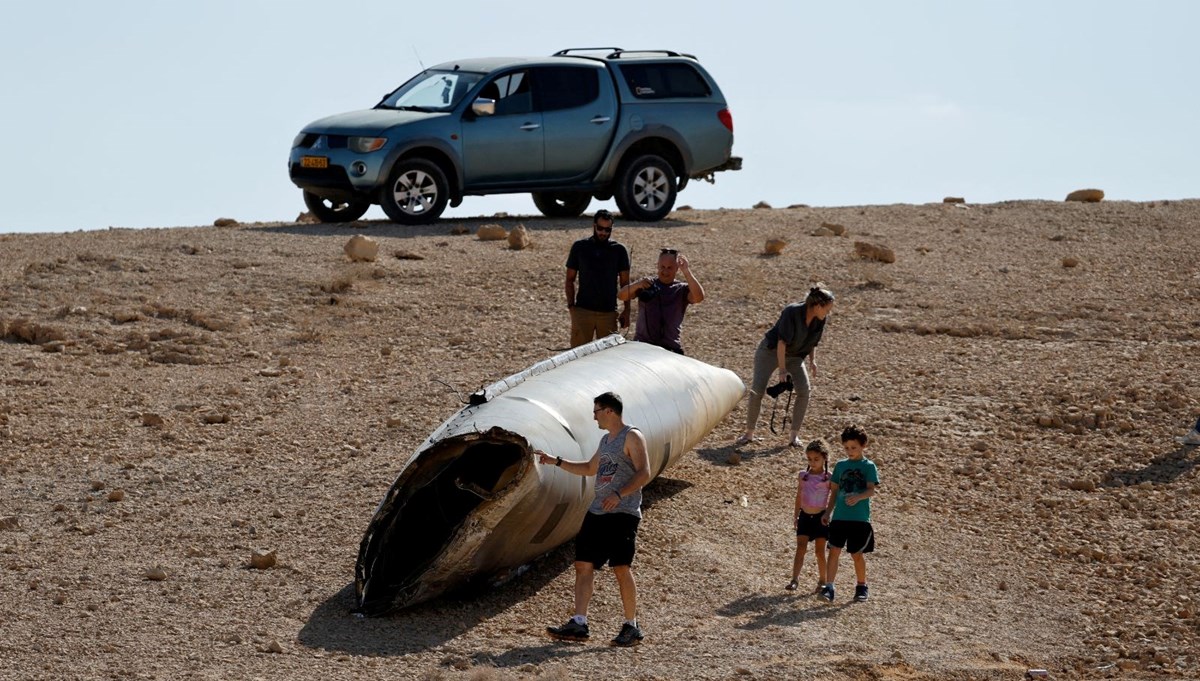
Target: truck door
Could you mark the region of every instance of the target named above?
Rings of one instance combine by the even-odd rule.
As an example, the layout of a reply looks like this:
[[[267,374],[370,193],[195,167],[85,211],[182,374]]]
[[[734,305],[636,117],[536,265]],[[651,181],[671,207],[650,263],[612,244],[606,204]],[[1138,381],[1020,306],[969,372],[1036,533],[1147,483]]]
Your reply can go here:
[[[466,189],[478,186],[532,182],[541,179],[544,169],[544,144],[542,115],[534,108],[532,77],[527,69],[502,74],[491,79],[476,96],[495,100],[495,114],[490,116],[474,116],[468,112],[464,117],[462,131],[463,166]]]
[[[612,82],[603,66],[564,65],[534,68],[535,97],[542,114],[544,130],[545,158],[544,178],[549,182],[570,180],[577,181],[593,176],[604,158],[614,135],[617,116],[617,103]]]

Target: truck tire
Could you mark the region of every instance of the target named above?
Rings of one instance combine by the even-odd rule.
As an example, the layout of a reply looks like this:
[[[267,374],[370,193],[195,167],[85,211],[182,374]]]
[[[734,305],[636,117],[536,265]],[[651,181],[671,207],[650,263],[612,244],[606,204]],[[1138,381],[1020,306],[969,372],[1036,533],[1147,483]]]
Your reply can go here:
[[[614,198],[623,217],[638,221],[657,221],[665,217],[673,207],[677,194],[675,173],[670,164],[660,156],[647,154],[635,158],[623,166],[618,175],[614,193]]]
[[[537,208],[544,216],[554,218],[569,218],[581,216],[591,202],[590,194],[583,192],[533,192],[532,198]]]
[[[411,158],[398,161],[391,172],[387,184],[380,189],[380,204],[387,216],[394,222],[408,225],[425,224],[435,221],[445,209],[449,199],[449,184],[442,170],[433,162],[420,158]]]
[[[305,190],[303,196],[304,203],[312,214],[322,223],[342,223],[356,221],[368,210],[371,204],[369,200],[356,198],[348,201],[341,201],[323,198]]]

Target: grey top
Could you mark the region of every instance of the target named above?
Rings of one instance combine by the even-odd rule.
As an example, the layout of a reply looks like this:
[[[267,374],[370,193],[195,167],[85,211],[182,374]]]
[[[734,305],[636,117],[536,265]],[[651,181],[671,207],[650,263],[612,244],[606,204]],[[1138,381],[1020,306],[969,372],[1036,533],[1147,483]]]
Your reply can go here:
[[[825,325],[825,320],[814,318],[810,325],[805,325],[806,303],[793,303],[785,307],[776,323],[763,337],[768,349],[774,350],[781,339],[787,346],[786,356],[803,358],[810,354],[820,341]]]
[[[626,513],[642,518],[641,509],[642,493],[641,488],[624,496],[612,511],[605,511],[602,506],[603,499],[626,485],[636,472],[631,460],[624,452],[626,437],[633,427],[626,425],[616,436],[604,435],[598,448],[600,459],[595,481],[595,497],[589,509],[590,513],[600,514],[613,513]]]

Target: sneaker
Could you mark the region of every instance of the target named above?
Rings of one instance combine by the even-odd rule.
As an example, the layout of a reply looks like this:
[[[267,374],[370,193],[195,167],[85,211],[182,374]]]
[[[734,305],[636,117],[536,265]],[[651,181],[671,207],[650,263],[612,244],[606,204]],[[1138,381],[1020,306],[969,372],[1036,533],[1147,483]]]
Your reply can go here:
[[[835,589],[834,584],[830,583],[823,586],[820,591],[820,596],[830,602],[833,602],[835,598]]]
[[[1187,435],[1179,439],[1181,443],[1187,446],[1193,446],[1200,445],[1200,430],[1193,428]]]
[[[581,624],[570,618],[564,625],[557,627],[547,627],[547,631],[550,636],[558,640],[571,641],[587,641],[589,637],[589,629],[587,624]]]
[[[635,625],[630,624],[626,621],[623,625],[619,633],[609,644],[617,647],[632,647],[640,644],[644,637],[643,632]]]
[[[824,589],[825,584],[822,582],[817,582],[815,589],[812,593],[818,595],[822,593]]]
[[[864,584],[857,584],[855,593],[854,600],[859,602],[868,601],[868,585]]]
[[[805,443],[798,437],[796,437],[791,439],[789,443],[789,447],[796,448],[804,447]]]
[[[796,579],[792,579],[787,585],[785,589],[789,591],[795,591],[798,587],[798,582]]]
[[[752,443],[761,439],[750,435],[743,434],[736,439],[733,446],[736,447],[740,447],[748,445]]]

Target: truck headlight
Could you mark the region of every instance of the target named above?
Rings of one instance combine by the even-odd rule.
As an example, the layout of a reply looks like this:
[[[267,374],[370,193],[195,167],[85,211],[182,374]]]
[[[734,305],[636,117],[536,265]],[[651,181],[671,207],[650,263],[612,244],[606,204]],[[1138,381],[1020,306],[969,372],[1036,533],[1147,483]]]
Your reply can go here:
[[[377,137],[350,137],[348,140],[348,145],[351,150],[360,153],[369,153],[377,150],[383,147],[387,143],[387,138]]]

